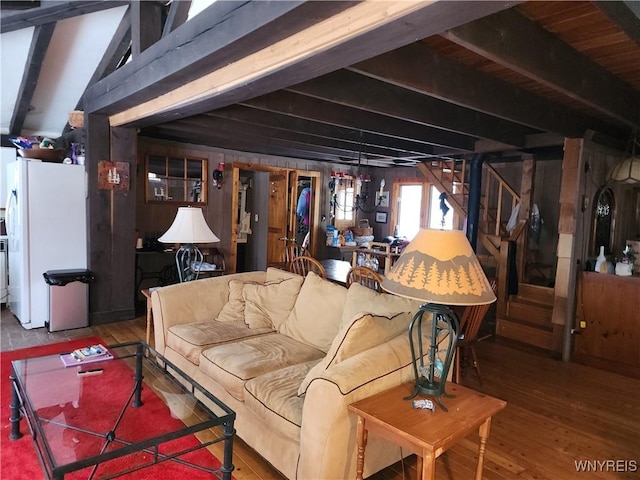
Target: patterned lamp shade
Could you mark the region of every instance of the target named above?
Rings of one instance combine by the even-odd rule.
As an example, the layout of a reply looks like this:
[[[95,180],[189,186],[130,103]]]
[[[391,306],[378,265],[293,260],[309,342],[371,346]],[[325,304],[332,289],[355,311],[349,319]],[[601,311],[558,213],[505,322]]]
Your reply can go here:
[[[421,301],[445,305],[478,305],[492,303],[496,298],[480,264],[475,255],[472,248],[463,232],[458,230],[445,230],[421,229],[400,256],[382,282],[382,289],[397,295]]]

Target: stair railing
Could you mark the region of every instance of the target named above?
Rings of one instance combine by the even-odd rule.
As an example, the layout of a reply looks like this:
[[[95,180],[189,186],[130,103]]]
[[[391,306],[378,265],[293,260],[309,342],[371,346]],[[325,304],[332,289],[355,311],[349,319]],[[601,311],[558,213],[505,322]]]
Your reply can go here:
[[[481,208],[483,208],[483,222],[486,227],[493,225],[493,231],[487,227],[486,233],[497,237],[508,236],[509,234],[506,230],[506,221],[503,220],[503,205],[510,196],[511,212],[520,200],[520,196],[515,192],[492,166],[486,162],[482,164],[487,174],[484,179],[484,184],[485,192]],[[495,214],[491,213],[495,210]]]
[[[498,311],[505,311],[508,298],[507,290],[508,270],[508,241],[515,241],[517,245],[518,264],[518,276],[522,275],[522,260],[524,253],[524,244],[526,233],[525,222],[516,226],[511,239],[506,227],[508,217],[504,211],[505,207],[510,204],[511,208],[509,215],[520,201],[520,197],[491,165],[485,162],[482,166],[487,173],[483,176],[484,192],[480,206],[482,212],[478,239],[497,262],[497,273],[500,278],[498,294]],[[447,193],[449,203],[461,217],[467,217],[468,185],[466,178],[466,160],[458,161],[442,159],[433,159],[417,165],[425,177],[440,190]]]

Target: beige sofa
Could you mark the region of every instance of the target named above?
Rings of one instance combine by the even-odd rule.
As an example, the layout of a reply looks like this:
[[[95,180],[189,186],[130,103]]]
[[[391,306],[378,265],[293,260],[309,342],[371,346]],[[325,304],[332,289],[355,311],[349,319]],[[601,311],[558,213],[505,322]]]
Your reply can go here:
[[[306,278],[270,267],[266,272],[240,273],[160,288],[152,293],[156,350],[235,411],[237,435],[289,479],[355,479],[356,457],[356,420],[346,407],[353,402],[412,379],[411,357],[407,337],[407,326],[418,307],[417,302],[386,294],[381,294],[357,284],[347,289],[310,273]],[[371,435],[368,439],[365,477],[399,460],[401,448]]]

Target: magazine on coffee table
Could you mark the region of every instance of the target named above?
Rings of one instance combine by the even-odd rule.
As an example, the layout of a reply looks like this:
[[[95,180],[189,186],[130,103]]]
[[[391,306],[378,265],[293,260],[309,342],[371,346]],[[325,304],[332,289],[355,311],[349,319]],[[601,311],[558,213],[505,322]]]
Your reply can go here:
[[[97,344],[77,349],[72,352],[60,355],[61,360],[66,367],[82,365],[102,361],[113,359],[113,356],[106,347],[100,344]]]

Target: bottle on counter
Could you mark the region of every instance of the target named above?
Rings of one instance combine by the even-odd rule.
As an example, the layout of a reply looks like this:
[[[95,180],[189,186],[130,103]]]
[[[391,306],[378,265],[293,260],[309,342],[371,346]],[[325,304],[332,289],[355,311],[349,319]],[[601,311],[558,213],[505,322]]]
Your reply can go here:
[[[608,273],[608,268],[606,256],[604,254],[604,246],[600,246],[600,249],[599,254],[596,260],[595,271],[595,272],[602,273]]]

